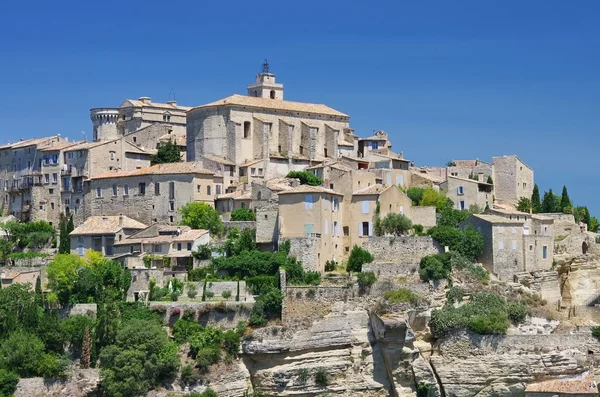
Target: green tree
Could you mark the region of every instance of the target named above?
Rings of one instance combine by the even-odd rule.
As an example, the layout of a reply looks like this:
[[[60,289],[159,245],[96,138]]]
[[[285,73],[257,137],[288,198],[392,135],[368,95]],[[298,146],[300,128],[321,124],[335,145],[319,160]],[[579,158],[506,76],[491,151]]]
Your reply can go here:
[[[491,175],[489,175],[487,179],[487,183],[489,184],[493,184],[493,180]]]
[[[437,222],[437,226],[447,226],[457,228],[461,222],[467,219],[470,215],[469,211],[463,210],[458,210],[451,208],[447,208],[440,212]]]
[[[62,360],[58,360],[57,356],[45,352],[44,343],[34,334],[21,331],[16,331],[9,336],[0,346],[0,367],[15,372],[23,377],[42,376],[53,376],[58,374],[64,369]]]
[[[12,396],[16,390],[19,379],[18,375],[13,372],[4,369],[0,369],[0,396],[5,397]]]
[[[572,207],[572,203],[570,199],[568,194],[567,187],[563,186],[561,198],[560,202],[560,206],[561,212],[565,213],[565,209],[570,208]]]
[[[230,217],[231,221],[256,221],[255,214],[251,209],[242,208],[238,208],[240,209],[233,210],[231,213]]]
[[[58,254],[70,254],[70,238],[69,233],[73,230],[69,231],[69,225],[70,221],[65,217],[61,217],[59,225],[59,241]]]
[[[390,213],[382,220],[381,225],[382,229],[385,233],[397,235],[402,235],[407,233],[412,227],[412,223],[410,219],[404,215],[395,213]]]
[[[220,234],[223,230],[223,226],[218,211],[206,203],[196,202],[191,202],[180,208],[179,211],[182,216],[182,224],[190,227],[193,229],[202,229],[209,230],[211,234],[216,235]]]
[[[517,207],[516,207],[518,211],[525,212],[529,213],[530,211],[535,212],[534,207],[532,202],[529,198],[525,197],[520,197],[517,204]]]
[[[347,264],[347,271],[360,272],[362,271],[362,265],[368,263],[372,262],[374,258],[370,252],[356,245],[354,245],[350,253]]]
[[[306,171],[290,171],[286,176],[286,178],[294,178],[300,180],[300,184],[304,184],[314,186],[320,186],[323,184],[323,180],[317,176],[310,172]]]
[[[9,333],[19,330],[28,330],[33,331],[37,328],[40,318],[40,308],[36,305],[35,294],[31,289],[30,285],[24,284],[15,284],[0,289],[0,339],[6,338]]]
[[[68,254],[57,254],[53,261],[49,263],[46,269],[48,277],[48,285],[52,291],[56,294],[61,304],[66,304],[68,303],[78,278],[79,269],[87,266],[87,262],[82,258],[80,256]]]
[[[152,165],[156,164],[171,163],[181,162],[182,161],[179,147],[171,140],[170,140],[159,147],[156,154],[152,156],[151,161]]]
[[[416,206],[420,204],[421,200],[422,200],[425,189],[424,188],[416,187],[410,187],[406,192],[407,196],[412,200],[412,204]]]
[[[134,319],[123,324],[117,333],[116,342],[102,350],[100,357],[101,362],[102,388],[108,395],[118,397],[145,395],[147,391],[163,382],[175,378],[179,365],[178,350],[177,345],[169,341],[166,333],[158,322]]]
[[[540,197],[540,192],[537,184],[535,184],[533,190],[531,200],[531,204],[533,211],[533,213],[540,213],[542,210],[542,205]]]
[[[82,315],[72,315],[63,322],[62,327],[64,331],[66,340],[71,346],[71,347],[78,357],[81,354],[85,337],[85,328],[92,334],[96,324],[96,321],[90,317]]]
[[[421,206],[435,206],[438,212],[442,212],[444,209],[452,207],[452,202],[442,193],[428,187],[423,193],[422,199],[419,204]]]
[[[561,212],[561,205],[560,200],[552,191],[550,188],[549,191],[545,192],[543,197],[542,204],[542,213],[552,213]]]

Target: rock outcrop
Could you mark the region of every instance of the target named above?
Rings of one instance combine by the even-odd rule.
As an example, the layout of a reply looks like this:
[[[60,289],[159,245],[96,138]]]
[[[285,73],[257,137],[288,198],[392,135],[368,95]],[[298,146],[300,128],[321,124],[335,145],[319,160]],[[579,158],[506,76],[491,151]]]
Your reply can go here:
[[[40,377],[32,378],[24,378],[20,379],[13,397],[85,397],[94,394],[98,389],[100,378],[99,369],[79,369],[65,379],[45,379]]]

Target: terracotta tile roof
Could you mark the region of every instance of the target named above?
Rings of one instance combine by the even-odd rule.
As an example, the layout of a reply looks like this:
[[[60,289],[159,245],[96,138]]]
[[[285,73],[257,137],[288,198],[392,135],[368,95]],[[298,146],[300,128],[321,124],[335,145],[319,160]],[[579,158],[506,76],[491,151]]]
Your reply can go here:
[[[38,149],[40,151],[51,151],[67,149],[68,148],[79,145],[79,144],[83,142],[73,142],[62,141],[58,142],[53,142],[48,145],[45,146]]]
[[[149,167],[137,170],[122,171],[110,171],[91,178],[92,179],[98,179],[115,178],[136,176],[149,175],[183,174],[199,174],[214,175],[214,172],[204,169],[198,167],[199,164],[194,162],[180,162],[178,163],[171,163],[159,164]]]
[[[200,157],[203,157],[211,161],[219,163],[226,165],[235,166],[235,163],[217,156],[209,154],[204,154]]]
[[[137,235],[144,233],[142,232],[133,235],[121,241],[115,243],[114,245],[126,245],[142,243],[146,244],[147,243],[153,244],[160,243],[187,242],[193,242],[209,232],[208,230],[198,229],[190,229],[187,227],[180,227],[181,231],[179,235],[173,234],[156,234],[153,236],[147,236],[141,237]],[[176,232],[177,228],[176,225],[173,230],[163,228],[159,229],[161,232],[168,231]]]
[[[35,138],[18,142],[16,142],[11,146],[13,149],[30,146],[35,145],[43,145],[47,144],[53,140],[57,140],[57,141],[61,138],[58,136],[50,136],[52,137],[36,138]]]
[[[297,186],[288,190],[279,192],[279,195],[286,194],[308,194],[312,193],[331,194],[340,196],[344,196],[340,193],[336,192],[333,190],[324,188],[320,186],[301,185]]]
[[[353,195],[378,195],[382,193],[392,187],[394,186],[392,185],[381,185],[375,184],[377,185],[368,186],[357,191],[353,192]]]
[[[577,375],[565,377],[534,383],[527,385],[525,392],[546,393],[576,394],[579,395],[584,394],[597,395],[599,391],[596,383],[594,380],[594,375],[592,371],[587,371],[587,372]]]
[[[138,107],[151,107],[169,110],[169,109],[173,110],[177,110],[188,111],[193,108],[190,107],[165,103],[157,103],[155,102],[145,103],[139,100],[126,99],[120,107],[128,107],[124,104],[128,102],[133,106]]]
[[[210,107],[225,106],[229,105],[277,110],[295,112],[318,114],[348,118],[349,116],[322,104],[316,104],[296,102],[274,99],[237,95],[238,94],[204,105],[193,108],[191,111],[198,109],[202,109]]]
[[[80,235],[111,234],[116,233],[122,229],[143,229],[148,226],[144,224],[126,216],[91,216],[81,225],[74,229],[69,235]],[[121,217],[122,219],[122,226],[121,223]]]

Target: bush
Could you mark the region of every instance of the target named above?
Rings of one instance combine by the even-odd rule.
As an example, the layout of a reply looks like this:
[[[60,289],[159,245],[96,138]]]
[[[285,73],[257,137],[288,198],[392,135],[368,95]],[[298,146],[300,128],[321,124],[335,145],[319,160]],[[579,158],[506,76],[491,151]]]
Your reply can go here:
[[[335,261],[331,261],[327,260],[324,268],[325,272],[331,272],[335,270],[336,263]]]
[[[482,234],[478,232],[472,227],[467,227],[464,231],[448,226],[437,226],[430,229],[428,232],[440,245],[449,247],[450,250],[461,254],[470,260],[475,260],[483,251],[484,242]]]
[[[325,388],[328,384],[328,375],[325,369],[324,368],[320,368],[316,371],[315,376],[315,383],[320,386]]]
[[[509,320],[514,324],[518,324],[524,322],[527,316],[531,314],[531,312],[529,308],[523,304],[518,302],[511,302],[507,304],[506,308]]]
[[[188,397],[218,397],[218,395],[212,388],[208,387],[205,391],[201,393],[199,392],[193,392],[189,394],[188,393]]]
[[[361,272],[357,274],[357,279],[359,287],[362,289],[369,287],[370,287],[375,283],[377,279],[374,273],[374,272],[369,271],[367,272]]]
[[[187,295],[190,299],[194,299],[197,295],[198,291],[195,283],[188,283]]]
[[[468,323],[468,328],[472,331],[479,334],[485,335],[498,334],[502,335],[506,333],[506,331],[510,324],[508,314],[504,311],[497,309],[485,314],[471,317]]]
[[[422,225],[418,224],[414,225],[413,226],[413,230],[416,235],[422,235],[424,230],[424,227]]]
[[[406,192],[407,196],[412,200],[412,205],[417,206],[418,206],[421,201],[423,197],[423,194],[425,190],[424,188],[416,187],[410,187]]]
[[[242,208],[238,208],[240,209],[233,210],[230,215],[230,220],[233,221],[255,221],[255,213],[250,209]]]
[[[223,230],[223,226],[218,211],[208,204],[200,202],[191,202],[180,208],[179,211],[182,217],[182,225],[188,226],[194,229],[202,229],[209,230],[211,234],[216,235],[220,234]]]
[[[204,281],[206,277],[210,271],[209,268],[203,267],[205,268],[200,268],[192,269],[188,271],[188,281],[195,282],[199,282]]]
[[[596,339],[600,340],[600,327],[596,327],[592,328],[592,334]]]
[[[219,346],[215,345],[211,345],[200,349],[196,353],[196,361],[197,365],[201,372],[205,372],[208,368],[210,366],[219,362],[221,358],[221,351]]]
[[[231,298],[232,294],[232,292],[228,290],[226,290],[222,292],[222,296],[224,299],[228,299]]]
[[[173,336],[173,340],[179,345],[188,342],[196,335],[204,331],[204,327],[199,323],[191,320],[180,318],[174,323],[172,330]]]
[[[0,368],[0,396],[12,396],[16,390],[19,379],[18,375],[13,372],[8,371]]]
[[[354,245],[349,256],[347,264],[347,270],[355,272],[361,272],[363,264],[372,262],[374,258],[370,252],[356,245]]]
[[[429,255],[422,258],[420,262],[420,267],[419,274],[420,278],[424,281],[435,280],[447,279],[450,275],[451,269],[450,261],[445,262],[440,259],[444,257],[441,255]]]
[[[463,297],[464,293],[463,288],[459,287],[451,286],[446,294],[448,304],[450,304],[459,303],[463,301]]]
[[[452,208],[448,208],[443,210],[440,214],[437,220],[437,226],[445,226],[454,228],[458,228],[459,224],[463,221],[467,219],[471,215],[469,211],[463,210],[457,210]]]
[[[251,277],[246,279],[246,283],[247,287],[251,290],[254,295],[259,295],[263,292],[265,292],[272,288],[276,288],[277,284],[277,280],[275,276],[257,276]]]
[[[420,382],[417,386],[417,397],[428,397],[430,389],[430,385],[426,383],[422,382]]]
[[[192,255],[195,259],[200,260],[206,260],[211,259],[212,255],[212,249],[207,244],[198,246],[197,251],[193,252],[192,251]]]
[[[404,215],[400,214],[390,213],[381,221],[381,227],[384,233],[398,235],[402,235],[407,233],[412,227],[412,223],[410,219]]]
[[[298,380],[300,383],[305,384],[307,381],[309,376],[309,372],[308,369],[304,368],[302,368],[298,370]]]
[[[180,377],[182,382],[185,384],[190,384],[195,383],[199,380],[199,376],[195,373],[194,369],[191,365],[187,364],[182,368]]]
[[[396,290],[389,290],[384,293],[384,299],[392,303],[396,304],[401,303],[405,303],[418,304],[421,298],[416,294],[409,290],[404,288]]]
[[[205,297],[209,299],[213,298],[214,296],[214,292],[209,290],[206,290],[205,293]]]
[[[300,180],[300,184],[304,184],[314,186],[319,186],[323,184],[323,180],[312,173],[307,171],[290,171],[286,176],[286,178],[294,178]]]

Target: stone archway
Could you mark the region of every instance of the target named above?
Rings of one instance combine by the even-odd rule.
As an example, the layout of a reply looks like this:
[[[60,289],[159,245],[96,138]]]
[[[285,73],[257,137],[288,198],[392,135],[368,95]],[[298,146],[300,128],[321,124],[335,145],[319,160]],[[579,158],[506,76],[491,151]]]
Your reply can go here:
[[[587,254],[589,247],[586,241],[585,240],[582,244],[582,252],[583,254]]]

